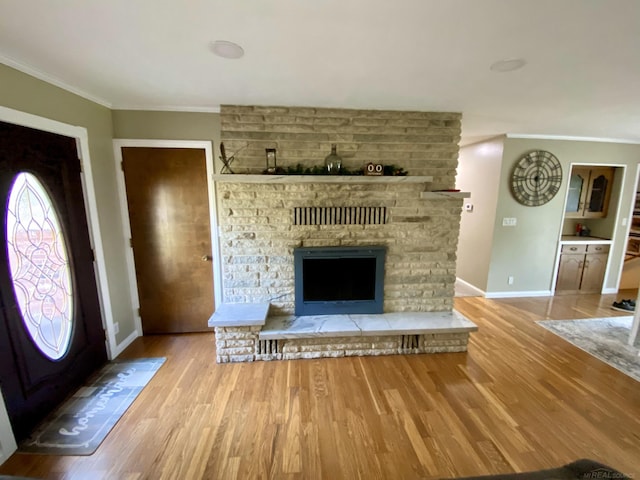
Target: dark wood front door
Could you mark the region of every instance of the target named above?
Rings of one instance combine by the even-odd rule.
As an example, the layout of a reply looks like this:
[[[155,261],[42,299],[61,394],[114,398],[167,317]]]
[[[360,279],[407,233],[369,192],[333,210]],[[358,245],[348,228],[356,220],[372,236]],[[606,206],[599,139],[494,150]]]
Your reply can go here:
[[[204,149],[139,147],[122,147],[123,166],[132,237],[132,241],[143,331],[147,334],[154,333],[175,333],[208,331],[207,321],[214,310],[211,232],[205,153]]]
[[[89,375],[106,362],[106,348],[83,195],[81,173],[75,139],[11,124],[0,122],[0,203],[3,207],[0,229],[0,383],[15,436],[19,440],[27,436],[39,421],[82,383]],[[18,208],[11,202],[19,198]],[[66,256],[68,267],[62,261]]]

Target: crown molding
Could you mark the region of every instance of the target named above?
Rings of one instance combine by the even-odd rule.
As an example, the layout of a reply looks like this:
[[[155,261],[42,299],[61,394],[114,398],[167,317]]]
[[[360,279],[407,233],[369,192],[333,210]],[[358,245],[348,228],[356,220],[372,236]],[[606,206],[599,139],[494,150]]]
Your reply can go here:
[[[220,106],[214,107],[182,106],[169,105],[163,106],[127,105],[115,105],[108,101],[87,92],[73,85],[67,83],[36,68],[16,60],[3,54],[0,54],[0,63],[4,64],[21,72],[55,86],[112,110],[135,110],[158,111],[184,112],[205,113],[220,113]]]
[[[15,60],[14,59],[3,54],[0,54],[0,63],[4,64],[19,71],[74,94],[105,107],[111,109],[112,105],[106,100],[89,93],[75,86],[69,84],[34,67]]]
[[[508,133],[505,137],[516,139],[529,139],[552,140],[575,141],[609,143],[632,144],[640,144],[640,140],[621,139],[594,137],[569,136],[557,135],[548,135],[526,134],[516,134]]]
[[[128,105],[124,104],[122,105],[114,105],[110,107],[113,110],[151,111],[179,112],[194,113],[220,113],[220,107],[208,107],[186,106],[180,106],[170,105],[160,106],[138,105]]]

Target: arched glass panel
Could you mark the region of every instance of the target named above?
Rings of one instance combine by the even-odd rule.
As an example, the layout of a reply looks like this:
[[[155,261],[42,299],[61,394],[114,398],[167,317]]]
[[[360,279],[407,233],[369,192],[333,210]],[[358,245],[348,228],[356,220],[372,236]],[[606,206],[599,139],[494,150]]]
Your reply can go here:
[[[11,189],[6,213],[7,245],[11,277],[20,312],[26,329],[37,346],[46,356],[54,360],[60,359],[67,352],[70,342],[72,329],[73,305],[71,274],[65,242],[56,211],[50,198],[40,181],[31,173],[20,173],[16,178]]]

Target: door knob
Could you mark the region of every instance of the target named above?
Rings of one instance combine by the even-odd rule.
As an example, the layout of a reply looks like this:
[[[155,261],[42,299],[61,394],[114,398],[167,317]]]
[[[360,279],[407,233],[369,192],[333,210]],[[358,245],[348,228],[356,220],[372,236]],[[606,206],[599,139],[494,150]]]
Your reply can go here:
[[[212,256],[208,255],[203,255],[201,258],[201,260],[206,262],[208,261],[212,261]]]

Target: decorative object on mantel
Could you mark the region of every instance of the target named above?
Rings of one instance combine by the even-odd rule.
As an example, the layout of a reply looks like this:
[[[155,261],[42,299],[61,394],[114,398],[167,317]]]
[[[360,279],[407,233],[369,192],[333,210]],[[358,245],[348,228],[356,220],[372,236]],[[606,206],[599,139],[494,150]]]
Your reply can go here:
[[[223,164],[221,171],[221,173],[225,173],[234,174],[234,171],[230,168],[231,163],[235,160],[235,155],[241,151],[249,145],[248,142],[246,145],[229,157],[226,156],[226,151],[223,141],[220,144],[220,150],[221,156],[219,157]],[[275,162],[275,157],[274,160]]]
[[[277,169],[276,156],[276,148],[266,148],[266,172],[270,174],[275,174]]]
[[[226,152],[225,147],[223,142],[221,142],[220,145],[220,154],[221,152],[220,160],[222,161],[223,165],[222,170],[221,168],[221,173],[229,173],[233,174],[234,173],[230,166],[230,165],[234,159],[234,155],[230,158],[226,158]]]
[[[380,176],[383,175],[384,171],[384,166],[381,164],[375,164],[371,162],[365,165],[364,170],[364,175],[376,176]]]
[[[282,167],[276,167],[276,171],[273,173],[280,175],[327,175],[327,168],[323,166],[304,167],[301,163],[294,166]],[[408,172],[401,167],[394,165],[383,165],[383,176],[407,176]],[[364,167],[356,170],[352,170],[342,167],[336,175],[345,176],[364,176]],[[265,170],[263,174],[270,173]]]
[[[406,171],[401,167],[392,164],[390,165],[384,165],[383,168],[384,176],[407,176],[408,172]]]
[[[342,158],[337,153],[337,145],[332,143],[331,148],[331,153],[325,157],[325,162],[326,173],[333,175],[339,174],[342,167]]]

